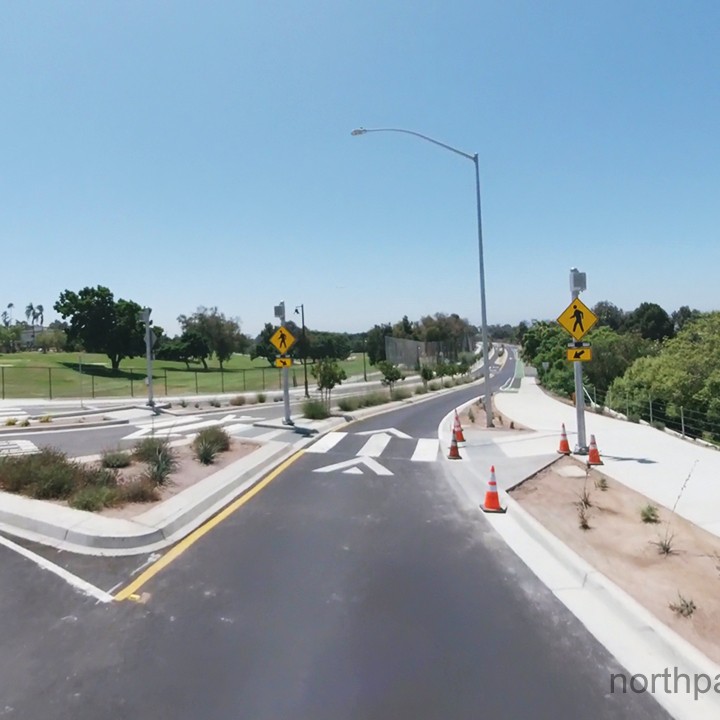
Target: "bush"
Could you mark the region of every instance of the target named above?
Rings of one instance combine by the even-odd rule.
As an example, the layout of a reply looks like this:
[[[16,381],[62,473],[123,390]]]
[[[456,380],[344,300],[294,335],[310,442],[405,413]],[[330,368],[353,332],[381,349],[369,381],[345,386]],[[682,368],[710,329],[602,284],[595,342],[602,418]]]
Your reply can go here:
[[[446,378],[443,382],[443,387],[446,388],[450,388],[454,386],[456,384],[452,379]]]
[[[628,421],[638,424],[640,421],[640,416],[632,413],[627,416]]]
[[[239,395],[230,399],[229,404],[232,406],[241,406],[245,404],[246,403],[246,399],[243,395]]]
[[[399,401],[407,399],[411,396],[411,391],[407,389],[403,388],[394,388],[390,394],[391,400],[395,401]]]
[[[52,422],[52,418],[50,415],[46,415],[42,417],[41,417],[39,421],[41,423],[48,423]]]
[[[426,387],[422,385],[419,385],[415,387],[414,392],[416,395],[427,394],[428,391]]]
[[[213,407],[220,408],[221,406],[221,402],[214,398],[210,400],[209,401],[209,405]]]
[[[107,450],[102,453],[101,461],[102,467],[115,469],[128,467],[131,463],[132,459],[129,453],[121,450]]]
[[[323,402],[316,400],[306,400],[303,404],[302,408],[304,417],[311,419],[326,419],[330,414],[327,408]]]
[[[359,401],[359,407],[371,407],[383,404],[389,402],[389,396],[383,393],[375,392],[360,396]]]
[[[216,452],[224,452],[230,449],[231,441],[230,435],[222,428],[216,425],[202,429],[195,438],[193,443],[194,447],[202,443],[210,443]]]
[[[198,436],[193,443],[193,447],[196,457],[201,464],[206,465],[212,464],[214,461],[218,451],[212,441],[206,438],[201,438]]]
[[[642,521],[644,523],[649,523],[653,524],[661,522],[658,511],[658,507],[652,504],[648,504],[642,507],[640,512]]]
[[[160,497],[155,484],[147,480],[141,478],[118,486],[118,499],[122,502],[130,502],[141,503],[157,501]]]
[[[80,489],[71,496],[68,504],[75,509],[93,512],[115,505],[119,499],[119,494],[116,487],[112,487],[100,485],[89,485]]]
[[[137,461],[148,463],[153,461],[161,450],[168,447],[168,441],[166,438],[154,437],[147,437],[138,441],[135,445],[132,451],[132,455]]]
[[[143,477],[147,480],[157,485],[163,485],[177,466],[177,461],[173,450],[165,438],[155,438],[151,437],[140,440],[134,448],[134,457],[149,465]]]
[[[30,421],[28,418],[24,418],[20,424],[21,427],[26,427],[30,426]]]
[[[436,391],[440,389],[442,385],[438,382],[430,382],[428,385],[428,389],[431,391]]]
[[[262,392],[260,392],[256,394],[256,402],[259,403],[265,403],[267,398],[266,399],[266,394]]]
[[[665,425],[666,424],[661,421],[657,420],[653,420],[652,425],[652,427],[658,430],[663,431],[664,431],[666,427]]]
[[[118,483],[115,474],[107,469],[91,467],[69,460],[66,455],[58,450],[46,448],[35,454],[6,458],[0,461],[0,488],[8,492],[19,493],[38,499],[66,499],[81,489],[88,487],[102,487],[113,488]]]
[[[346,412],[350,412],[356,410],[360,407],[360,402],[359,398],[355,397],[343,397],[338,400],[338,407],[342,410]]]
[[[187,407],[188,404],[186,400],[185,399],[181,399],[179,402],[180,406],[183,408]]]
[[[11,417],[13,418],[8,418],[5,422],[6,427],[7,426],[13,426],[17,424],[17,418]]]

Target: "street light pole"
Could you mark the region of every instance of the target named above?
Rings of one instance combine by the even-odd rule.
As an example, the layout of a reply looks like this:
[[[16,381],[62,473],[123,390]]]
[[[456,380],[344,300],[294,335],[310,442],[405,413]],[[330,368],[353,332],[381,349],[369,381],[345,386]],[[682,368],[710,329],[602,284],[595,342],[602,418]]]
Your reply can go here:
[[[472,161],[475,167],[478,239],[481,310],[482,342],[483,346],[484,394],[484,403],[487,427],[493,427],[492,408],[492,392],[490,384],[489,355],[489,345],[487,329],[487,323],[485,281],[482,229],[480,184],[478,153],[470,154],[417,132],[398,128],[381,128],[371,129],[359,128],[352,131],[350,135],[357,136],[372,132],[397,132],[412,135],[434,144]]]
[[[303,349],[303,358],[304,380],[305,397],[309,398],[308,380],[307,371],[307,353],[306,330],[304,315],[304,304],[295,307],[295,313],[298,314],[298,307],[300,308],[301,314]]]

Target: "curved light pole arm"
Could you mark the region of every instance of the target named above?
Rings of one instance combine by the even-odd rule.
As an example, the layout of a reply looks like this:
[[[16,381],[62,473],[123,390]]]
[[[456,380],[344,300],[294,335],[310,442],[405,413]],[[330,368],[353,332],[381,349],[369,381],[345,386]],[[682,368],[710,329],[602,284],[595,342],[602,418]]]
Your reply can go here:
[[[351,132],[354,135],[360,135],[372,132],[397,132],[412,135],[418,137],[471,160],[473,160],[477,157],[422,134],[408,130],[393,128],[382,128],[370,129],[360,128]]]

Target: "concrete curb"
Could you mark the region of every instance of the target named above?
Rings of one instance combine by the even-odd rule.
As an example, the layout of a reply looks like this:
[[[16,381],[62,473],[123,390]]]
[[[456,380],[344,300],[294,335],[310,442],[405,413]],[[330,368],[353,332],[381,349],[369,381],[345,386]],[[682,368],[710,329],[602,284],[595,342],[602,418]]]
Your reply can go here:
[[[129,420],[125,419],[117,420],[100,421],[85,423],[70,423],[64,424],[44,423],[41,425],[22,427],[19,425],[0,427],[0,437],[4,434],[24,434],[30,432],[55,432],[63,430],[78,430],[102,428],[129,424]]]
[[[501,491],[509,515],[527,538],[551,556],[572,580],[572,584],[562,587],[547,586],[583,623],[631,673],[643,674],[648,678],[647,668],[638,667],[638,656],[642,657],[644,662],[657,662],[654,672],[674,667],[693,678],[704,674],[713,679],[720,677],[720,666],[662,622],[617,585],[587,562],[548,530],[509,495]],[[704,707],[700,708],[690,694],[652,693],[656,700],[679,720],[696,720],[720,717],[720,696],[715,692],[702,697]],[[588,612],[582,618],[567,601],[567,594],[574,591],[592,596],[615,618],[634,631],[643,647],[628,648],[628,638],[609,633],[605,626],[599,627],[604,621]],[[503,524],[507,516],[486,516],[492,526],[516,553]],[[530,569],[543,581],[542,574],[537,568],[543,561],[528,562],[528,558],[520,556]]]
[[[261,448],[131,520],[101,517],[96,514],[10,494],[3,493],[3,507],[0,511],[0,528],[10,534],[80,554],[101,555],[131,555],[163,548],[175,542],[191,532],[203,522],[256,484],[273,469],[298,451],[297,447],[271,441]]]

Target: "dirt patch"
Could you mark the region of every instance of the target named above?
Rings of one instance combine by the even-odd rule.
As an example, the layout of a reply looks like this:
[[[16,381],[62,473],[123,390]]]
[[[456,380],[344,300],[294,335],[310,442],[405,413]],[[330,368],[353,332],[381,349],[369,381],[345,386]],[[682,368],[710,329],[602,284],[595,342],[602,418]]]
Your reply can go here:
[[[659,523],[643,523],[640,509],[652,504],[651,500],[604,475],[594,467],[586,474],[586,466],[573,458],[564,457],[510,492],[511,496],[551,532],[595,568],[609,578],[658,618],[716,662],[720,662],[720,539],[664,508],[658,506]],[[696,608],[690,617],[682,617],[669,608],[670,603],[679,603],[678,594],[695,603]],[[579,526],[578,503],[585,489],[592,505],[586,510],[590,529],[582,530]],[[671,537],[672,555],[660,555],[657,543]],[[601,477],[606,482],[607,490],[600,489]]]
[[[130,503],[117,507],[106,508],[96,513],[102,516],[116,518],[131,518],[147,511],[189,487],[207,478],[231,464],[260,448],[260,444],[233,439],[229,450],[218,454],[211,465],[203,465],[195,457],[190,443],[173,447],[178,466],[171,475],[167,483],[159,489],[160,498],[157,502]],[[141,477],[147,466],[143,463],[133,461],[133,464],[118,471],[123,482],[128,482]]]

